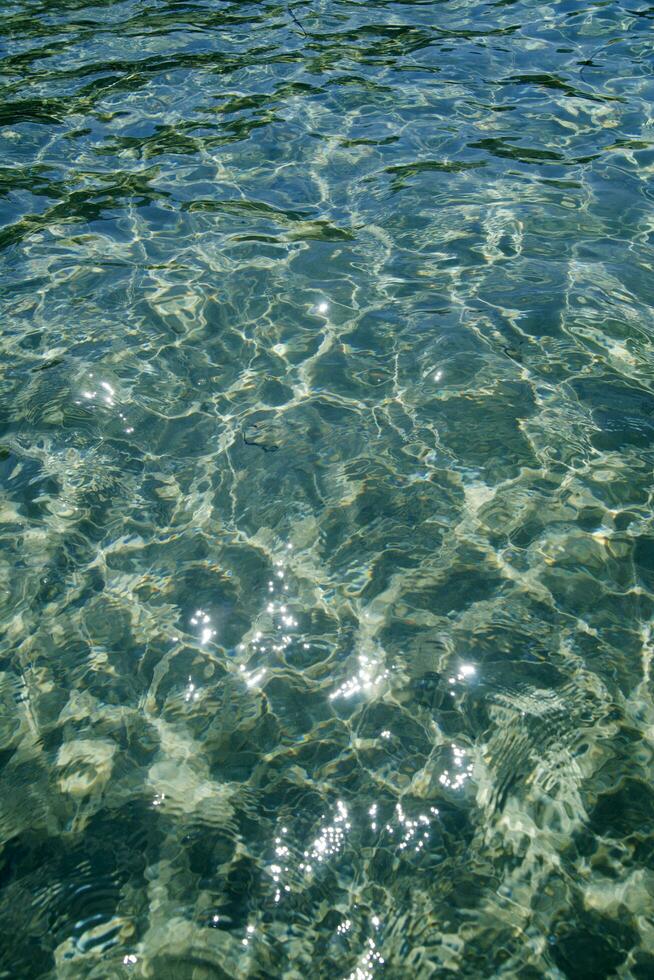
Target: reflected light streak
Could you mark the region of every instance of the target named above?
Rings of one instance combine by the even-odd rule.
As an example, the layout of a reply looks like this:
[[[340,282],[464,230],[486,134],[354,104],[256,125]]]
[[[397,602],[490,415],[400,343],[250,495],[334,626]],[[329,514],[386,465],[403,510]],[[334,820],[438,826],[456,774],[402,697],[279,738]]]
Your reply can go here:
[[[216,630],[209,625],[211,621],[210,616],[201,609],[198,609],[190,619],[191,626],[201,626],[200,641],[204,645],[214,638],[216,634]]]
[[[94,385],[86,388],[80,392],[80,398],[89,402],[93,402],[97,401],[109,408],[116,408],[116,390],[108,381],[100,381],[98,389]],[[125,434],[130,434],[134,432],[134,427],[127,424],[127,416],[118,410],[117,416],[126,426],[124,430]],[[79,407],[82,403],[79,399],[75,399],[75,404]],[[89,379],[93,379],[93,374],[89,374]]]
[[[338,801],[336,805],[337,811],[332,823],[322,828],[320,834],[315,839],[308,850],[304,852],[305,861],[298,866],[307,874],[311,874],[316,863],[320,864],[330,857],[340,852],[345,844],[347,833],[351,828],[349,818],[348,809],[342,801]]]
[[[384,965],[384,958],[377,949],[375,941],[371,936],[367,941],[365,950],[358,964],[345,980],[373,980],[374,974],[374,967],[377,965]]]
[[[360,665],[357,674],[347,680],[335,691],[330,694],[330,701],[340,697],[348,699],[359,693],[371,694],[379,684],[390,676],[390,672],[387,668],[380,669],[380,662],[365,655],[359,655],[358,660]]]
[[[461,788],[470,777],[472,773],[473,767],[472,763],[467,762],[467,750],[452,744],[453,760],[455,769],[451,772],[448,768],[439,776],[439,780],[442,785],[455,790]]]

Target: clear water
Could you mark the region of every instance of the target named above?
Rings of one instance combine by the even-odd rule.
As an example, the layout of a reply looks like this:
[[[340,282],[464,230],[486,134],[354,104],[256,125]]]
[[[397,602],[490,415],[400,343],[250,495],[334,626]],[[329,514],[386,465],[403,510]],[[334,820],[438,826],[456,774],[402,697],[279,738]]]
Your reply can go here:
[[[654,385],[654,8],[643,1],[308,0],[294,3],[149,0],[6,0],[0,13],[1,349],[0,978],[258,978],[363,980],[447,977],[649,978],[654,976],[654,704],[652,692]]]

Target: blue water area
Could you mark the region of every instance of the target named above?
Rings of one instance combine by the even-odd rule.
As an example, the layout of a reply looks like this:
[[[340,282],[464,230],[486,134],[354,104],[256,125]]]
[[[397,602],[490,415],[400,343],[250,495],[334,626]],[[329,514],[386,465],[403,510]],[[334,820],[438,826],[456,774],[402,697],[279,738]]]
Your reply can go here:
[[[654,527],[654,7],[643,0],[5,0],[0,13],[0,977],[12,980],[425,980],[429,978],[589,980],[654,978]]]

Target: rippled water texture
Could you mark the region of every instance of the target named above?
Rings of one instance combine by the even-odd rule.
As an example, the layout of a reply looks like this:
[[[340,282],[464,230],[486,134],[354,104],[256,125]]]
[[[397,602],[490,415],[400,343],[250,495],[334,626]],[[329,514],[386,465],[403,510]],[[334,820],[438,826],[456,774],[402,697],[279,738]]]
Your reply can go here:
[[[654,9],[643,0],[538,3],[533,0],[298,0],[294,3],[148,0],[6,0],[0,14],[0,282],[1,290],[0,425],[0,978],[425,980],[432,977],[652,978],[654,973],[654,702],[652,696],[654,385]]]

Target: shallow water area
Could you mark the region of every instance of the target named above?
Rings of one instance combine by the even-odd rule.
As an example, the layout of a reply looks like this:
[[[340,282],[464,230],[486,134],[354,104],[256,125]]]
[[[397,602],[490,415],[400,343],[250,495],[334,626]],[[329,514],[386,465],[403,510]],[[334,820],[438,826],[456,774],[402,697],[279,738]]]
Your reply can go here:
[[[652,693],[654,386],[654,8],[640,1],[298,0],[290,3],[217,0],[9,0],[0,11],[0,925],[0,977],[15,980],[239,980],[489,978],[649,978],[654,976],[654,702]]]

